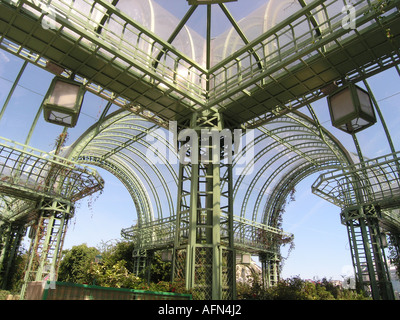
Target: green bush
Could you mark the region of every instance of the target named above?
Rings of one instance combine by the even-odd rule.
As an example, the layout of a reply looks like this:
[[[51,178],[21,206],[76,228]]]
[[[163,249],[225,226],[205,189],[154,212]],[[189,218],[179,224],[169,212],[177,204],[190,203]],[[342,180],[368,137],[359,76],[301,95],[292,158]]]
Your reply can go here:
[[[359,293],[354,290],[346,289],[334,285],[325,279],[319,282],[311,282],[303,280],[298,277],[293,277],[279,281],[277,285],[271,288],[263,289],[258,278],[248,283],[237,283],[237,299],[254,300],[364,300],[368,299],[364,293]]]

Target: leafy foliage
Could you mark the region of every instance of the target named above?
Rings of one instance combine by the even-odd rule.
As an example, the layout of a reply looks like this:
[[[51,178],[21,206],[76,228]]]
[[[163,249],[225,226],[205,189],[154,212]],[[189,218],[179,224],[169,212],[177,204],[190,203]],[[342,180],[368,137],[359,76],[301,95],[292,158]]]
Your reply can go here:
[[[85,244],[75,246],[71,249],[65,251],[59,268],[58,281],[96,285],[106,287],[123,288],[143,290],[184,293],[189,293],[185,288],[184,283],[178,282],[170,283],[170,278],[171,264],[163,262],[158,254],[154,255],[151,273],[150,282],[147,281],[146,271],[137,277],[133,272],[133,261],[132,256],[133,244],[126,242],[119,242],[115,244],[102,243],[98,249],[92,247],[90,248]],[[101,256],[101,260],[96,262],[96,257]]]
[[[20,247],[17,253],[8,277],[7,281],[7,285],[5,289],[8,290],[9,294],[19,294],[22,286],[24,275],[25,270],[25,266],[27,262],[28,256],[27,251],[24,247]],[[0,280],[2,280],[1,278],[0,276]]]
[[[344,289],[331,283],[325,278],[319,282],[311,282],[303,280],[298,276],[280,281],[275,287],[264,289],[260,283],[259,279],[255,278],[252,283],[237,283],[237,293],[238,299],[251,300],[364,300],[369,299],[362,293],[358,293],[354,290]]]
[[[100,254],[99,250],[93,247],[89,247],[85,244],[80,244],[82,245],[72,247],[72,249],[67,250],[63,251],[63,257],[61,262],[58,273],[58,281],[75,283],[82,284],[91,284],[93,281],[93,276],[87,272],[91,267],[95,259],[96,255]]]

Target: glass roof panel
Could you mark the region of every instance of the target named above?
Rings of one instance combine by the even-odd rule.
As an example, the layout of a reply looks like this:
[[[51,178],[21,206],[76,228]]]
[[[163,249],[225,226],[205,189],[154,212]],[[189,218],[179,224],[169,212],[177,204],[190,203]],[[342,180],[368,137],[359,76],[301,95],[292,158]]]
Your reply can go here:
[[[209,68],[244,46],[302,8],[301,4],[297,1],[291,0],[273,0],[239,1],[210,5],[212,6],[200,5],[191,7],[186,1],[180,0],[119,0],[115,6],[136,22],[152,32],[159,38],[170,43],[179,51],[203,66],[207,66],[206,56],[209,49],[211,57]],[[302,34],[311,27],[305,22],[303,26],[295,26]],[[145,47],[141,50],[154,50],[148,42]],[[115,31],[115,20],[113,28],[110,22],[109,30]],[[290,43],[293,39],[293,35],[285,40]],[[127,37],[126,31],[114,34],[123,34]],[[208,27],[209,29],[210,44],[208,44]],[[116,28],[124,29],[122,24]],[[132,41],[136,39],[136,35],[132,37]],[[281,41],[280,46],[286,45]],[[278,45],[274,43],[270,45]]]

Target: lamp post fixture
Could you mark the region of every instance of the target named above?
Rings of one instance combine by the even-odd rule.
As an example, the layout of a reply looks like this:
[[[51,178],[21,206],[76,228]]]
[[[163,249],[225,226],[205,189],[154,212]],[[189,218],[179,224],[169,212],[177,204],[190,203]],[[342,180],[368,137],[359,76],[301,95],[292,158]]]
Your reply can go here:
[[[344,207],[342,211],[341,216],[342,222],[347,228],[349,239],[351,246],[351,252],[357,281],[362,288],[371,294],[374,299],[394,299],[392,287],[386,261],[384,249],[386,245],[386,237],[380,230],[379,220],[380,212],[379,206],[369,204],[358,186],[355,191],[357,205]],[[331,117],[332,125],[341,130],[352,135],[354,141],[361,166],[361,170],[355,175],[350,173],[348,177],[356,187],[363,179],[368,181],[370,178],[366,169],[363,156],[358,141],[356,137],[356,133],[371,126],[377,122],[373,105],[369,93],[356,85],[350,83],[338,89],[328,96],[328,103]],[[361,190],[369,194],[374,191],[367,185],[366,190]]]
[[[52,82],[47,93],[43,103],[44,117],[46,121],[52,123],[68,127],[74,127],[77,122],[82,104],[85,90],[83,85],[74,81],[60,77],[55,77]]]
[[[368,92],[357,86],[351,83],[350,83],[340,88],[328,96],[328,103],[331,117],[332,125],[337,128],[347,133],[354,134],[376,123],[376,118],[373,105]]]

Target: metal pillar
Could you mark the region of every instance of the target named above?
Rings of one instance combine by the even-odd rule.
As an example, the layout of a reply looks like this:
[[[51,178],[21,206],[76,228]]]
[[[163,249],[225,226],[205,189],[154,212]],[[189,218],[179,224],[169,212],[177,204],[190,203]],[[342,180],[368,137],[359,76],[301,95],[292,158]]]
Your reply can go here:
[[[277,254],[275,253],[261,253],[259,257],[260,259],[262,270],[262,283],[265,289],[266,288],[270,288],[274,286],[276,286],[279,281],[279,262],[280,262]]]
[[[194,299],[206,300],[235,299],[235,255],[233,243],[232,168],[231,162],[222,160],[223,151],[232,152],[231,146],[232,140],[222,139],[223,123],[218,113],[214,118],[200,119],[194,116],[188,130],[183,130],[177,139],[182,141],[179,149],[180,155],[178,202],[173,263],[173,274],[174,280],[185,280],[186,288],[192,290]],[[191,161],[185,161],[184,156],[191,156]]]
[[[133,258],[133,271],[136,276],[137,276],[141,275],[146,268],[147,254],[147,250],[139,249],[134,249],[133,252],[132,256]]]
[[[357,206],[357,207],[345,209],[341,215],[342,223],[347,226],[348,233],[353,263],[356,273],[356,283],[364,290],[371,295],[374,300],[394,300],[394,294],[386,261],[384,249],[382,242],[382,235],[380,231],[378,219],[379,213],[379,209],[373,206]]]
[[[73,215],[74,209],[72,204],[54,200],[41,200],[38,207],[39,216],[37,222],[31,227],[30,236],[32,240],[23,284],[21,292],[21,300],[24,296],[28,282],[33,281],[41,281],[46,280],[55,281],[57,276],[58,267],[67,225],[68,221]]]
[[[1,289],[7,289],[7,287],[10,275],[10,272],[15,262],[15,259],[23,237],[26,231],[26,227],[24,225],[8,224],[0,227],[2,229],[0,232],[0,281]]]

